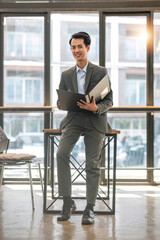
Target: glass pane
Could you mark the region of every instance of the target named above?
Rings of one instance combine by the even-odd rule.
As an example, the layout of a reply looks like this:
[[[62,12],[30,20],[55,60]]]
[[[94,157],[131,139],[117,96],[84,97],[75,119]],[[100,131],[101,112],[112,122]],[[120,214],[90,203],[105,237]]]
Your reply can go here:
[[[110,77],[113,91],[114,101],[114,107],[123,106],[142,106],[146,105],[146,64],[147,42],[147,21],[146,16],[106,16],[105,24],[106,28],[106,66],[109,72]]]
[[[57,98],[56,89],[59,85],[61,72],[75,65],[75,61],[71,53],[70,49],[69,40],[73,33],[81,31],[85,31],[89,33],[91,37],[91,48],[88,54],[88,60],[98,65],[99,59],[99,18],[98,14],[75,14],[69,13],[71,14],[51,14],[51,50],[52,48],[51,55],[51,71],[52,87],[51,92],[52,90],[52,105],[56,107],[56,102]]]
[[[140,113],[139,114],[135,113],[126,113],[128,114],[122,113],[109,113],[108,115],[108,119],[113,129],[117,129],[121,131],[121,132],[122,133],[118,134],[117,143],[117,168],[135,168],[133,169],[140,168],[145,168],[146,166],[146,159],[147,155],[146,150],[146,114]],[[130,171],[130,173],[129,173],[125,170],[117,170],[117,179],[123,179],[127,178],[138,179],[145,179],[146,177],[146,171]],[[112,163],[112,158],[111,161]]]
[[[127,53],[123,56],[118,53],[121,46],[122,40],[118,33],[123,33],[124,25],[128,20],[120,21],[121,27],[117,21],[115,26],[110,18],[110,22],[106,22],[106,66],[111,77],[112,86],[115,98],[114,100],[116,106],[122,106],[131,105],[133,106],[146,105],[146,40],[140,53],[142,42],[140,38],[137,48],[137,54],[135,58],[131,57],[132,53]],[[114,114],[109,114],[109,120],[113,128],[120,129],[122,133],[118,137],[118,167],[129,167],[134,168],[146,166],[146,114],[129,114],[127,117],[122,114]],[[57,89],[61,72],[67,68],[74,65],[72,57],[68,47],[67,53],[66,53],[67,44],[64,48],[65,41],[68,45],[68,41],[71,34],[67,35],[65,27],[62,32],[65,32],[62,45],[63,53],[59,52],[61,48],[57,48],[57,42],[61,42],[61,37],[59,37],[59,41],[53,37],[52,52],[53,52],[52,61],[53,89]],[[138,171],[136,176],[134,171],[130,174],[119,171],[118,174],[118,178],[137,178],[146,179],[146,170],[142,171]],[[65,25],[59,22],[67,21],[67,17],[63,18],[59,14],[59,20],[57,14],[52,15],[52,25],[55,23],[58,29]],[[59,127],[60,122],[64,116],[63,111],[55,111],[54,118],[54,128]],[[143,28],[146,30],[146,17],[139,17],[143,24]],[[125,47],[126,51],[128,51],[128,42]],[[142,32],[142,26],[141,25],[138,32]],[[60,29],[57,36],[61,36],[61,32]],[[53,105],[55,104],[55,100],[53,98]],[[56,51],[57,55],[53,55]],[[98,64],[98,60],[94,63]],[[54,80],[55,76],[59,76]],[[81,151],[83,154],[83,146]],[[134,23],[134,18],[132,18],[133,22]],[[66,17],[66,14],[62,15]],[[53,43],[55,39],[55,44]],[[129,92],[133,94],[128,94]],[[56,19],[58,23],[57,25]]]
[[[113,93],[115,107],[136,106],[146,106],[146,67],[147,39],[147,20],[146,16],[106,16],[105,20],[106,34],[106,62],[105,64],[108,70],[110,76]],[[122,132],[118,135],[117,146],[117,168],[141,168],[146,167],[146,115],[139,113],[132,113],[128,114],[118,113],[109,114],[109,120],[112,127],[121,131]],[[119,170],[117,173],[117,179],[147,179],[146,171],[139,171],[131,170],[133,171]]]
[[[160,167],[160,115],[159,113],[155,113],[157,114],[154,114],[154,166],[156,167]]]
[[[19,105],[26,106],[34,106],[43,105],[44,99],[44,59],[44,17],[5,17],[4,20],[4,84],[4,106],[15,106]]]
[[[14,107],[25,106],[44,106],[44,17],[15,17],[4,17],[4,106]],[[43,137],[44,115],[40,113],[8,113],[4,115],[4,128],[10,141],[8,152],[25,153],[30,153],[34,154],[41,159],[43,165]],[[21,171],[14,170],[13,168],[5,171],[5,177],[24,177],[22,178],[28,177],[28,171],[24,169],[24,165]],[[33,177],[39,177],[38,172],[34,171]]]

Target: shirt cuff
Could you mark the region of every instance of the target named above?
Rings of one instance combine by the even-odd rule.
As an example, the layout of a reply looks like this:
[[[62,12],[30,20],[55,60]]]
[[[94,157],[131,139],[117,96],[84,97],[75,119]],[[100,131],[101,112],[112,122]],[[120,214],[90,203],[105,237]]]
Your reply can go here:
[[[96,112],[93,113],[95,114],[99,114],[99,107]]]

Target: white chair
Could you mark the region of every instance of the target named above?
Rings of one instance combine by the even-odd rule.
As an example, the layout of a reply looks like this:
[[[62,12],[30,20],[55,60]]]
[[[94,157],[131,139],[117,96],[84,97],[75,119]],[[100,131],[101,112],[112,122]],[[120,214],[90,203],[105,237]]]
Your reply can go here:
[[[31,195],[32,207],[33,211],[35,209],[34,204],[33,185],[32,181],[31,166],[32,163],[36,163],[38,164],[40,179],[42,191],[42,195],[43,193],[43,183],[42,176],[41,172],[40,159],[36,158],[36,156],[32,154],[20,153],[7,153],[8,148],[9,144],[9,140],[1,127],[0,128],[0,165],[1,169],[0,174],[0,187],[1,187],[3,179],[3,175],[5,166],[14,166],[27,164],[28,166],[29,175],[30,185]]]

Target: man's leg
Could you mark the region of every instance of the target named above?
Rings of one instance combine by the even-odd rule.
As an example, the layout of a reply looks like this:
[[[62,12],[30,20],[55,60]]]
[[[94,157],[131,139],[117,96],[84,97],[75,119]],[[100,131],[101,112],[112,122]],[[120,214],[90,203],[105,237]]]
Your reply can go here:
[[[71,179],[70,160],[70,154],[75,144],[78,140],[81,133],[79,129],[73,126],[71,127],[66,127],[63,131],[61,136],[59,145],[57,153],[57,163],[58,175],[58,179],[59,195],[62,196],[71,196]]]
[[[82,220],[82,224],[92,224],[94,221],[93,207],[94,207],[96,199],[98,192],[100,174],[101,158],[101,151],[103,146],[103,142],[105,135],[99,132],[95,129],[90,129],[89,131],[85,132],[84,138],[86,150],[86,193],[87,203],[85,211]]]
[[[103,145],[103,142],[105,135],[99,132],[95,129],[88,131],[84,138],[86,149],[86,184],[87,204],[91,204],[95,205],[95,203],[98,191],[99,183],[100,172],[101,162],[101,153]]]
[[[63,198],[63,206],[62,211],[60,215],[57,219],[59,221],[65,221],[69,219],[71,215],[71,211],[72,213],[76,208],[76,206],[74,202],[71,198],[71,179],[70,160],[70,154],[81,133],[82,132],[78,129],[73,126],[72,127],[68,127],[63,130],[58,149],[57,154],[57,159],[58,179],[59,195],[64,197]]]

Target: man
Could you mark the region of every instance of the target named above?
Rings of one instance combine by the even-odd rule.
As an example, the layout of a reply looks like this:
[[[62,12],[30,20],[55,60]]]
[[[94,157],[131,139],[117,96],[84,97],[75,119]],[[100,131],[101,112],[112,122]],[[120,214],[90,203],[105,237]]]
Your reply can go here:
[[[112,89],[108,95],[100,102],[96,103],[93,97],[91,104],[81,100],[77,104],[82,111],[76,112],[68,112],[66,117],[61,121],[60,128],[62,133],[57,153],[58,181],[59,195],[63,197],[63,206],[61,214],[57,219],[59,221],[66,221],[71,217],[71,213],[76,210],[76,205],[71,196],[71,176],[69,159],[71,151],[83,132],[85,145],[86,161],[86,196],[87,204],[84,211],[82,219],[82,224],[90,224],[94,223],[94,208],[98,190],[100,173],[101,151],[105,134],[109,126],[107,122],[106,112],[113,106],[112,97]],[[59,89],[85,94],[89,93],[92,89],[107,73],[107,69],[103,67],[97,66],[88,61],[87,56],[90,49],[91,40],[88,34],[84,32],[80,32],[72,35],[69,43],[72,54],[76,61],[76,66],[62,72]],[[57,107],[60,109],[60,104],[57,100]]]

